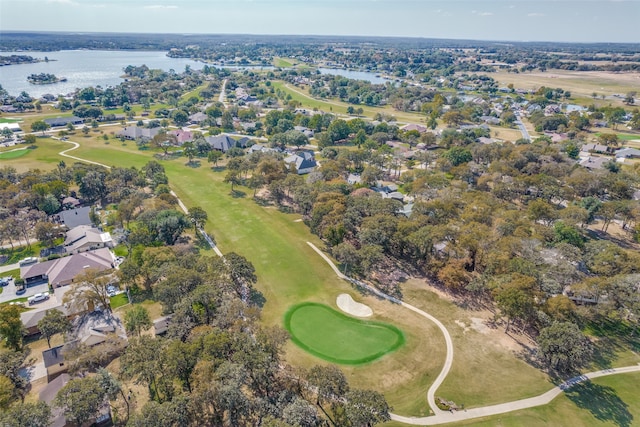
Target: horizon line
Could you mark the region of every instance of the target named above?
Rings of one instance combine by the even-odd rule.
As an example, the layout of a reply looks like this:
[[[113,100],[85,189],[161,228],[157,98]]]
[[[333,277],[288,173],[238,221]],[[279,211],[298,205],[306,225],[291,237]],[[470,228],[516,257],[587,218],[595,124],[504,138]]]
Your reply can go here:
[[[371,39],[399,39],[422,40],[431,40],[465,42],[504,43],[514,43],[531,44],[540,43],[559,44],[592,45],[604,44],[613,45],[623,45],[640,46],[640,42],[591,41],[526,40],[484,39],[457,38],[445,37],[417,36],[387,35],[360,35],[354,34],[350,35],[336,34],[275,34],[253,33],[217,33],[195,32],[183,33],[185,32],[137,32],[133,31],[129,32],[84,31],[62,30],[25,30],[1,29],[0,34],[13,33],[36,34],[57,34],[72,35],[76,34],[99,35],[169,35],[185,37],[202,36],[243,36],[266,37],[306,37],[333,38],[337,37]],[[0,40],[0,50],[2,43]]]

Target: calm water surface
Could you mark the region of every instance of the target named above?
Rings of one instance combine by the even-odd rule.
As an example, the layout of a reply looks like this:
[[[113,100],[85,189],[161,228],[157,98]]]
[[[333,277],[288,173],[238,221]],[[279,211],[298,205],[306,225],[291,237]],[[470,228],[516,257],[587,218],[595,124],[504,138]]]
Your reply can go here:
[[[122,82],[123,69],[129,65],[139,66],[146,65],[150,68],[168,71],[172,69],[178,72],[183,72],[187,64],[193,69],[201,69],[204,64],[188,59],[167,57],[166,52],[154,51],[114,51],[76,50],[72,51],[46,52],[0,52],[0,55],[23,54],[42,59],[46,56],[51,61],[37,63],[6,66],[0,67],[0,85],[12,95],[18,96],[23,90],[35,98],[47,93],[57,95],[73,92],[77,88],[82,88],[90,86],[114,86]],[[33,85],[27,82],[28,74],[48,73],[67,78],[66,82],[44,85]]]
[[[48,93],[55,95],[68,94],[78,88],[93,86],[115,86],[122,82],[123,69],[129,65],[139,66],[146,65],[151,69],[174,70],[181,73],[187,65],[196,70],[202,69],[203,63],[184,58],[168,58],[165,51],[111,51],[89,50],[72,50],[55,52],[0,52],[0,55],[23,54],[41,59],[48,58],[50,62],[44,62],[6,66],[0,67],[0,85],[12,95],[16,96],[24,91],[33,97],[38,97]],[[323,68],[319,68],[320,74],[334,74],[353,79],[365,80],[375,83],[384,83],[388,81],[369,72]],[[34,85],[27,82],[27,75],[41,73],[53,74],[60,78],[65,76],[68,81],[44,85]],[[273,69],[273,67],[241,67],[227,66],[231,69]]]

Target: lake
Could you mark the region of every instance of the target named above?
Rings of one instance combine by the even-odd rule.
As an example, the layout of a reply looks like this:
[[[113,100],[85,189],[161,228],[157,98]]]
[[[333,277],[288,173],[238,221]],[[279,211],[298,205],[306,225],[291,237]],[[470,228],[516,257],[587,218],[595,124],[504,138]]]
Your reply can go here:
[[[364,71],[357,71],[340,69],[326,68],[318,68],[321,74],[329,74],[342,76],[350,79],[359,80],[365,80],[370,82],[374,84],[383,84],[392,81],[376,75],[372,73]]]
[[[0,67],[0,85],[12,95],[17,96],[23,91],[36,98],[48,93],[56,95],[73,92],[77,88],[82,88],[92,86],[115,86],[122,82],[123,69],[129,65],[137,66],[146,65],[151,69],[174,70],[181,73],[187,65],[196,70],[202,69],[204,63],[185,58],[168,58],[165,51],[111,51],[89,50],[69,50],[53,52],[0,52],[0,55],[23,54],[41,59],[48,58],[50,62],[44,62],[6,66]],[[334,74],[353,79],[363,80],[383,84],[388,81],[371,73],[360,71],[324,68],[319,68],[320,74]],[[27,82],[27,75],[41,73],[53,74],[60,78],[65,76],[68,81],[44,85],[34,85]],[[229,69],[275,69],[272,67],[228,66]]]
[[[82,88],[90,86],[115,86],[122,82],[123,69],[129,65],[139,66],[146,65],[150,68],[168,71],[172,69],[178,72],[183,72],[187,64],[193,69],[201,69],[204,64],[186,58],[171,58],[166,56],[166,52],[154,51],[109,51],[87,50],[75,50],[71,51],[43,52],[0,52],[0,55],[23,54],[42,59],[48,56],[49,62],[14,65],[0,67],[0,85],[12,95],[17,97],[23,90],[34,97],[39,97],[48,92],[55,95],[71,93],[77,88]],[[59,77],[66,77],[68,81],[44,85],[33,85],[27,82],[27,75],[45,73],[53,74]]]

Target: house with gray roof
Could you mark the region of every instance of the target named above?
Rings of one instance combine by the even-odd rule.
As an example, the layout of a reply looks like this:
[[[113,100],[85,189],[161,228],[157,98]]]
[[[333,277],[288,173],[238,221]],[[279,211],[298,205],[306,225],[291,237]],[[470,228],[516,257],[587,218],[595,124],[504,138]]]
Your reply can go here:
[[[82,225],[75,227],[67,232],[64,244],[65,252],[72,254],[78,253],[105,247],[113,247],[113,241],[109,232],[103,232],[96,228],[86,225]]]
[[[201,112],[197,112],[189,116],[189,122],[193,124],[199,124],[206,120],[208,117],[205,113]]]
[[[224,152],[226,152],[231,148],[236,147],[236,141],[228,135],[218,135],[214,136],[209,136],[204,139],[211,145],[213,149]]]
[[[68,365],[64,359],[64,345],[60,345],[46,350],[42,352],[43,360],[45,368],[47,372],[47,382],[52,382],[56,378],[68,371]]]
[[[130,140],[136,140],[141,139],[146,140],[150,140],[160,132],[161,128],[159,127],[151,128],[147,128],[135,126],[127,126],[115,134],[118,136]]]
[[[89,215],[90,211],[90,207],[82,207],[74,209],[65,210],[57,214],[59,221],[63,223],[68,229],[72,229],[78,226],[83,225],[91,225],[92,223]]]
[[[639,150],[635,148],[624,148],[615,152],[615,156],[618,160],[622,159],[631,158],[640,158],[640,150]]]
[[[603,169],[605,164],[611,161],[611,159],[607,157],[603,157],[587,156],[589,157],[582,158],[579,162],[580,165],[586,168],[591,169]]]
[[[308,151],[302,151],[285,158],[284,161],[288,168],[291,169],[295,166],[295,169],[299,175],[306,174],[312,172],[316,168],[317,164],[314,157],[313,153]]]
[[[89,268],[101,271],[109,270],[115,267],[115,260],[113,255],[108,248],[101,248],[96,250],[79,253],[57,259],[22,267],[20,270],[20,277],[25,280],[26,287],[27,286],[48,282],[54,288],[72,284],[75,278]]]
[[[78,125],[84,123],[84,121],[82,118],[75,116],[69,117],[61,117],[45,119],[43,121],[52,127],[62,127],[66,126],[70,123],[74,125]]]

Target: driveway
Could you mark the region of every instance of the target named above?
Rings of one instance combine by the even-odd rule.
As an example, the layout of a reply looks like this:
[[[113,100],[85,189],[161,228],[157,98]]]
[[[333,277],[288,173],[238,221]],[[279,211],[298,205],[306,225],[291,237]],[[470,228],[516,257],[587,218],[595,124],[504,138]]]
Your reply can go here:
[[[29,297],[34,295],[37,293],[48,292],[49,288],[48,284],[45,283],[27,288],[25,293],[20,295],[16,295],[16,289],[15,282],[13,279],[7,286],[3,287],[3,291],[0,295],[0,303],[1,303],[24,297]],[[45,301],[39,304],[43,304],[47,302]]]
[[[44,362],[39,362],[26,368],[21,368],[19,371],[19,375],[26,379],[30,382],[33,382],[39,379],[47,376],[46,368],[45,367]]]

